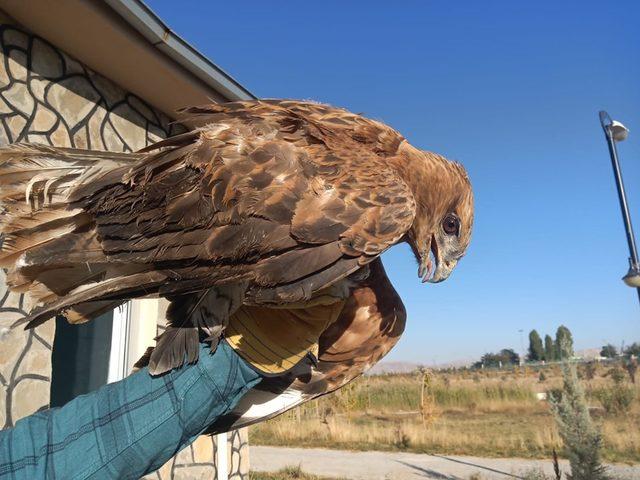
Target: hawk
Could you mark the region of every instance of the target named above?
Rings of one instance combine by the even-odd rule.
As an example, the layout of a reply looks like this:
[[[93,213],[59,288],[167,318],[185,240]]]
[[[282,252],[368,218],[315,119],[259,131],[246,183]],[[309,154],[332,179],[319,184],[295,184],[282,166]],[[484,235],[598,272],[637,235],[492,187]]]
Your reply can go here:
[[[259,306],[277,309],[308,308],[335,299],[347,300],[356,286],[367,279],[372,262],[395,243],[408,242],[419,265],[418,274],[422,281],[438,282],[447,278],[468,247],[473,220],[473,196],[465,168],[438,155],[412,147],[401,134],[384,124],[347,111],[318,103],[281,100],[259,100],[188,108],[183,115],[205,126],[161,141],[136,153],[115,153],[22,144],[0,148],[0,231],[4,236],[0,257],[0,266],[8,269],[7,282],[12,290],[30,294],[35,308],[22,321],[30,329],[60,313],[73,323],[82,323],[135,297],[162,296],[170,300],[167,330],[160,336],[149,360],[149,372],[156,375],[197,360],[198,342],[204,338],[215,347],[231,316],[241,308]]]

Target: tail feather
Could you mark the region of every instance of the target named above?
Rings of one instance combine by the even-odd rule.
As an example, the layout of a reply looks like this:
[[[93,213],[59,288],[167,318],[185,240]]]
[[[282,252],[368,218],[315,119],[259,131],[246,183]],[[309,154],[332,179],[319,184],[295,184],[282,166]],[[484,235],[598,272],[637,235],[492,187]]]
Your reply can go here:
[[[38,248],[34,248],[26,251],[22,259],[20,269],[23,270],[37,266],[43,268],[51,268],[57,266],[81,265],[85,268],[91,269],[92,265],[97,264],[105,263],[107,259],[97,238],[95,229],[82,232],[72,232],[54,239]]]
[[[23,202],[34,207],[61,204],[66,205],[78,188],[93,184],[98,189],[105,177],[112,181],[114,172],[122,177],[134,163],[141,158],[142,154],[119,153],[51,147],[42,145],[22,143],[0,148],[0,205],[4,204],[9,205],[13,202]]]
[[[98,314],[120,304],[121,300],[92,298],[87,291],[95,291],[96,282],[101,282],[108,275],[105,256],[96,238],[93,220],[82,208],[84,199],[111,184],[121,182],[128,171],[141,158],[142,154],[118,153],[53,147],[22,143],[0,148],[0,267],[8,268],[7,280],[12,289],[28,293],[32,304],[36,305],[35,312],[26,319],[38,322],[51,317],[59,310],[73,308],[66,313],[70,321],[87,321],[89,315]],[[68,293],[73,300],[70,304],[65,300]],[[114,278],[109,278],[108,284],[113,288]]]
[[[70,324],[81,324],[90,321],[103,314],[113,310],[121,305],[125,301],[96,301],[94,302],[83,303],[73,307],[65,312],[65,317]]]
[[[4,223],[4,227],[2,231],[5,235],[22,233],[27,234],[33,231],[41,230],[55,222],[59,222],[62,220],[67,219],[81,213],[82,209],[69,209],[58,207],[54,208],[52,207],[45,210],[39,210],[33,211],[30,206],[22,205],[16,205],[11,208],[12,215],[9,223]],[[0,226],[9,219],[4,217],[0,221]]]
[[[76,229],[77,225],[73,222],[67,222],[57,227],[46,229],[40,232],[25,235],[21,234],[10,234],[5,237],[0,254],[0,267],[8,268],[14,266],[18,269],[25,264],[19,259],[29,251],[41,247],[47,243],[71,233]]]
[[[73,290],[63,297],[34,309],[29,315],[16,322],[14,326],[26,323],[25,328],[34,328],[59,313],[63,313],[79,305],[95,302],[111,301],[119,304],[131,297],[148,295],[157,293],[159,286],[167,280],[167,276],[158,271],[150,271],[136,274],[116,276],[90,284],[84,284]]]

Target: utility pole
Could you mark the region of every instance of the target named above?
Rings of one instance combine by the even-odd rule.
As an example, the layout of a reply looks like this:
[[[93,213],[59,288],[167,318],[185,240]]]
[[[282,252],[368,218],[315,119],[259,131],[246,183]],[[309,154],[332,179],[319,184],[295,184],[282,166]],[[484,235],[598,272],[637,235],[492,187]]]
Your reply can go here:
[[[519,364],[521,367],[524,363],[525,353],[524,349],[523,336],[523,329],[519,329],[518,332],[519,332],[520,340],[520,359]]]
[[[636,288],[639,300],[640,302],[640,264],[627,200],[616,146],[616,142],[624,141],[627,138],[629,130],[621,123],[612,119],[606,111],[599,111],[600,122],[604,132],[607,142],[616,184],[620,206],[623,218],[630,255],[629,260],[629,269],[626,275],[622,279],[628,286]]]

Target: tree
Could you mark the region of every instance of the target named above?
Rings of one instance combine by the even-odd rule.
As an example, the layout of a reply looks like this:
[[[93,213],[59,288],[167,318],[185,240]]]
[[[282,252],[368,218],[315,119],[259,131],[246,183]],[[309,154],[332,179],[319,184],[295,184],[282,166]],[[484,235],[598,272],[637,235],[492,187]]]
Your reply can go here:
[[[565,451],[571,467],[571,474],[567,476],[570,480],[604,480],[608,478],[604,467],[601,462],[602,436],[598,428],[591,420],[584,392],[577,377],[576,366],[565,360],[562,365],[563,377],[563,387],[560,397],[554,395],[550,399],[550,404],[559,432],[564,444]],[[559,351],[569,352],[570,347],[561,343]]]
[[[640,343],[636,342],[633,343],[623,350],[625,355],[630,357],[631,356],[640,357]]]
[[[543,360],[544,356],[544,351],[542,341],[540,336],[534,328],[529,334],[529,343],[528,360],[530,361],[537,362]]]
[[[611,344],[608,344],[603,346],[600,352],[600,356],[607,358],[615,358],[618,354],[617,350],[615,346]]]
[[[556,354],[555,349],[554,342],[551,336],[547,334],[546,336],[545,334],[545,357],[544,357],[547,362],[556,360]]]
[[[556,356],[558,360],[567,359],[573,356],[573,342],[572,335],[569,329],[563,325],[557,328],[555,344]]]
[[[503,364],[507,364],[518,365],[520,362],[520,356],[512,349],[503,349],[500,351],[500,355],[503,360]]]
[[[501,367],[511,365],[518,365],[520,360],[520,356],[511,349],[503,349],[498,353],[487,353],[483,355],[480,361],[476,362],[473,366],[477,368]]]

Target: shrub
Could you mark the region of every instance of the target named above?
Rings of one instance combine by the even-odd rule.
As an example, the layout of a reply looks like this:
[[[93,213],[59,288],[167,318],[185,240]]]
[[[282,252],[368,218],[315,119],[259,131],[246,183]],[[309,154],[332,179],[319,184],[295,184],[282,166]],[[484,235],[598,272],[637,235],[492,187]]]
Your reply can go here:
[[[524,472],[522,478],[524,480],[552,480],[551,477],[547,476],[541,469],[532,469]]]
[[[584,375],[587,380],[591,380],[595,377],[596,371],[596,366],[595,362],[591,361],[584,365]]]
[[[554,402],[558,403],[561,402],[563,394],[563,390],[560,388],[554,388],[547,390],[547,398],[549,402]]]
[[[565,360],[563,364],[563,385],[561,399],[554,395],[550,399],[550,403],[571,468],[571,474],[567,476],[569,480],[607,480],[605,469],[600,460],[602,441],[601,433],[593,423],[590,417],[583,389],[577,377],[576,367]],[[565,347],[566,352],[569,347]]]
[[[624,414],[629,412],[635,395],[633,390],[620,384],[614,385],[616,386],[594,390],[594,395],[598,400],[608,414]]]
[[[612,368],[604,375],[610,377],[616,385],[621,385],[624,380],[625,375],[621,368],[618,366],[616,366]]]
[[[636,358],[629,358],[625,363],[625,368],[627,372],[632,383],[635,384],[636,370],[637,372],[638,364]]]
[[[402,428],[403,427],[398,427],[395,432],[395,436],[394,445],[400,450],[407,450],[411,445],[411,439]]]

